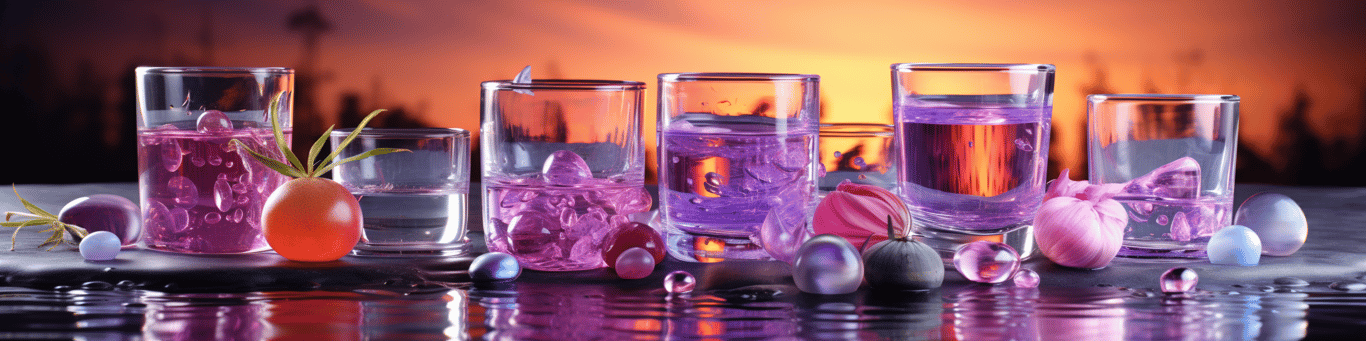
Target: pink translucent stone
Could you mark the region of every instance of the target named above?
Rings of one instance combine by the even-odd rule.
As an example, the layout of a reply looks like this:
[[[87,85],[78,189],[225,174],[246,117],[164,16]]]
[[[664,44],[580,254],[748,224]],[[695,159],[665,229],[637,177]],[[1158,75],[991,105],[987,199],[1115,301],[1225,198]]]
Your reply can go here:
[[[1181,293],[1193,290],[1196,286],[1199,279],[1197,273],[1192,269],[1181,267],[1177,267],[1164,272],[1160,278],[1160,284],[1161,290],[1165,293]]]
[[[1019,268],[1019,256],[1016,250],[1006,244],[988,241],[977,241],[960,246],[955,253],[953,261],[956,268],[964,277],[974,282],[987,283],[999,283],[1008,279]]]
[[[696,280],[693,275],[685,271],[675,271],[666,275],[664,279],[663,285],[666,291],[675,294],[690,293],[695,287]]]
[[[1037,272],[1027,269],[1019,269],[1012,277],[1013,284],[1017,287],[1022,288],[1036,288],[1040,282],[1040,277]]]

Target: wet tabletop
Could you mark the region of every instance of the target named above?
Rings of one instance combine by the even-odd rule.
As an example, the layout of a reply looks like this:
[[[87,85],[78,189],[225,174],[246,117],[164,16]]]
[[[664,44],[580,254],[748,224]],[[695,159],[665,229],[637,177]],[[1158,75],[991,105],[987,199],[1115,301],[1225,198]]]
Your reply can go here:
[[[1040,289],[1023,292],[1004,284],[994,286],[969,283],[954,271],[948,271],[943,288],[926,293],[891,293],[863,290],[851,295],[822,296],[798,293],[792,285],[789,265],[776,261],[751,261],[699,264],[667,260],[649,278],[622,281],[607,270],[558,273],[528,271],[515,283],[487,286],[470,285],[466,272],[470,258],[425,259],[345,257],[339,261],[323,263],[292,263],[272,253],[204,256],[174,254],[147,250],[124,250],[115,261],[89,262],[65,245],[52,252],[35,250],[42,238],[37,229],[20,233],[17,251],[0,251],[0,297],[50,298],[56,304],[78,304],[62,293],[95,282],[97,292],[105,282],[140,294],[133,306],[139,316],[167,296],[193,301],[205,294],[234,294],[244,302],[281,302],[293,300],[338,300],[399,311],[460,301],[461,318],[444,326],[468,331],[467,337],[502,331],[514,336],[527,325],[499,326],[497,321],[515,320],[571,336],[579,329],[630,330],[636,328],[664,334],[674,323],[705,337],[707,316],[726,316],[726,336],[797,335],[819,338],[815,331],[879,329],[879,323],[894,323],[897,333],[913,332],[921,338],[938,339],[945,324],[952,325],[957,334],[972,330],[990,332],[1001,327],[977,328],[961,325],[975,320],[958,318],[962,310],[1007,316],[1050,312],[1049,308],[1066,307],[1053,317],[1070,322],[1107,324],[1106,319],[1133,320],[1124,336],[1145,338],[1134,329],[1158,326],[1178,329],[1165,335],[1188,335],[1184,328],[1211,322],[1187,320],[1192,316],[1262,316],[1252,335],[1281,336],[1281,328],[1290,328],[1289,339],[1305,336],[1304,322],[1309,321],[1308,336],[1314,336],[1314,326],[1366,327],[1366,309],[1360,296],[1346,304],[1331,304],[1335,298],[1366,293],[1333,289],[1332,283],[1361,281],[1366,269],[1366,188],[1310,188],[1238,184],[1236,204],[1254,193],[1269,191],[1287,195],[1302,205],[1311,226],[1307,244],[1289,257],[1263,257],[1257,267],[1213,265],[1203,261],[1165,262],[1119,260],[1103,270],[1079,270],[1060,267],[1038,256],[1023,265],[1040,273]],[[17,190],[34,204],[54,212],[76,196],[105,193],[137,199],[136,183],[61,185],[20,185]],[[1157,290],[1157,278],[1162,272],[1177,265],[1197,270],[1206,306],[1170,306]],[[664,273],[681,269],[698,276],[697,295],[685,300],[672,300],[659,289]],[[1042,334],[1063,324],[1041,322],[1003,331]],[[586,308],[594,318],[587,327],[573,327],[575,312]],[[0,199],[0,210],[13,211],[23,209],[10,194]],[[1298,277],[1310,286],[1275,286],[1275,278]],[[1107,301],[1116,306],[1090,309],[1078,315],[1069,310]],[[1173,309],[1194,309],[1202,314],[1180,314],[1181,321],[1168,321]],[[1300,311],[1288,321],[1275,322],[1278,310]],[[480,213],[478,195],[472,195],[472,215]],[[1229,329],[1247,328],[1245,321],[1234,319]],[[401,304],[386,301],[397,297],[417,300]],[[479,226],[477,216],[471,216],[471,228]],[[1301,295],[1288,298],[1271,295],[1280,293]],[[609,325],[619,319],[630,326]],[[152,322],[140,317],[131,324]],[[1032,302],[1026,308],[1014,302]]]

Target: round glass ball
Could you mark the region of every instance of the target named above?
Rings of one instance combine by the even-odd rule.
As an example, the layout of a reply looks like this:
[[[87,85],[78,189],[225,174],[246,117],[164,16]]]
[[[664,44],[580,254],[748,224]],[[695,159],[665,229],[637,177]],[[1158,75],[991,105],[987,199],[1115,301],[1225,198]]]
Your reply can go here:
[[[472,280],[479,282],[497,282],[515,280],[520,274],[522,270],[519,263],[514,256],[505,253],[497,252],[489,252],[476,257],[471,263],[468,272]]]
[[[1161,275],[1159,283],[1161,290],[1165,293],[1182,293],[1190,291],[1194,289],[1198,283],[1198,274],[1192,269],[1181,267],[1177,267],[1168,270]]]
[[[1038,273],[1029,269],[1019,269],[1012,277],[1012,281],[1015,286],[1021,288],[1037,288],[1040,282],[1040,277]]]
[[[960,246],[956,251],[953,260],[956,269],[968,280],[981,283],[1000,283],[1010,278],[1020,266],[1020,258],[1018,252],[1008,245],[1002,243],[987,241],[977,241]]]
[[[672,294],[679,294],[690,293],[695,288],[696,280],[693,275],[685,271],[675,271],[666,275],[663,282],[663,285],[666,291]]]
[[[121,248],[120,239],[112,233],[105,231],[96,231],[86,236],[80,243],[78,247],[81,254],[86,260],[95,261],[105,261],[115,259]]]
[[[607,235],[604,239],[602,254],[604,262],[609,266],[615,267],[617,259],[627,250],[633,248],[641,248],[649,252],[653,258],[655,264],[662,262],[666,254],[665,244],[661,236],[651,226],[638,222],[631,222],[622,225]]]

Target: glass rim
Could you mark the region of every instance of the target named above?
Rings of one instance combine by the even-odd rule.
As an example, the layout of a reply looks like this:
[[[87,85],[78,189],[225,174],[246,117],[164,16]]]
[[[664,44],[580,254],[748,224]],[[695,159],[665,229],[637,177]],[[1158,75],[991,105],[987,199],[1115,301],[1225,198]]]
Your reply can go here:
[[[820,76],[815,74],[768,73],[745,73],[723,72],[692,72],[688,73],[662,73],[658,75],[659,82],[710,81],[819,81]]]
[[[1207,103],[1235,103],[1240,102],[1240,97],[1236,95],[1224,94],[1091,94],[1087,96],[1087,101],[1093,103],[1108,102],[1180,102]]]
[[[461,128],[370,128],[368,127],[361,130],[358,136],[389,138],[419,138],[442,137],[451,136],[459,138],[467,138],[471,135],[469,131]],[[330,137],[344,137],[350,134],[356,128],[345,128],[332,131]]]
[[[1050,73],[1055,72],[1056,68],[1053,64],[1003,63],[896,63],[891,65],[891,69],[897,71],[985,71],[1008,72],[1046,72]]]
[[[841,137],[872,136],[892,136],[895,131],[895,126],[891,124],[869,123],[821,123],[819,127],[819,134]]]
[[[588,90],[611,91],[642,90],[646,87],[644,82],[637,81],[615,80],[573,79],[534,79],[529,83],[517,83],[511,80],[495,80],[482,82],[481,87],[486,90]]]
[[[291,75],[295,73],[295,69],[284,67],[227,67],[205,66],[179,67],[138,66],[135,70],[138,75],[155,74],[181,74],[198,75],[227,74],[262,74]]]

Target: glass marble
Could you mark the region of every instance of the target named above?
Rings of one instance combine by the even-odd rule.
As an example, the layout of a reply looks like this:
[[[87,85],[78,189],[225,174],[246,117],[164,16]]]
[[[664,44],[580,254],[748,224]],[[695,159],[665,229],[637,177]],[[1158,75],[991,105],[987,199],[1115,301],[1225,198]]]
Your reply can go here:
[[[1276,193],[1258,193],[1245,200],[1237,211],[1234,224],[1245,226],[1255,232],[1260,238],[1262,254],[1274,256],[1287,256],[1294,253],[1303,246],[1307,238],[1308,229],[1307,220],[1301,207],[1292,199],[1284,195]]]
[[[982,283],[1000,283],[1010,278],[1020,266],[1020,260],[1018,252],[1006,244],[988,241],[977,241],[960,246],[956,251],[953,260],[956,269],[966,278],[972,281]]]
[[[860,252],[844,238],[830,234],[821,234],[805,242],[798,251],[793,271],[793,279],[798,289],[807,293],[831,295],[832,294],[848,294],[856,291],[864,279],[864,266]]]
[[[1194,289],[1198,283],[1199,278],[1196,272],[1192,269],[1181,267],[1177,267],[1168,270],[1161,275],[1160,280],[1160,288],[1165,293],[1182,293],[1190,291]]]
[[[86,236],[80,243],[78,247],[82,256],[87,260],[94,261],[105,261],[114,259],[121,249],[121,245],[119,237],[112,233],[107,231],[96,231]]]
[[[1022,288],[1036,288],[1040,282],[1040,277],[1037,272],[1029,269],[1019,269],[1012,277],[1013,284],[1017,287]]]
[[[1245,226],[1237,225],[1232,225],[1216,232],[1211,238],[1206,249],[1209,261],[1214,264],[1250,266],[1257,265],[1261,256],[1263,245],[1257,233]]]
[[[196,121],[196,131],[200,133],[223,133],[230,132],[234,129],[234,125],[226,114],[218,110],[207,110],[201,114]]]
[[[121,242],[122,246],[131,246],[138,242],[141,236],[142,225],[138,206],[130,200],[120,196],[107,194],[97,194],[74,199],[64,206],[58,215],[60,221],[84,228],[89,232],[106,231],[115,235]]]
[[[516,279],[520,274],[522,270],[516,258],[509,254],[498,252],[489,252],[477,257],[472,261],[468,272],[472,280],[482,282],[493,282],[508,281]]]
[[[646,277],[651,274],[656,263],[650,251],[639,247],[634,247],[621,253],[613,262],[613,266],[618,276],[623,279],[638,279]]]
[[[696,280],[693,275],[685,271],[675,271],[666,275],[663,282],[664,289],[671,294],[683,294],[690,293],[695,288]]]

